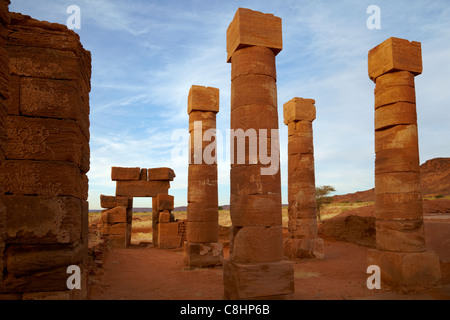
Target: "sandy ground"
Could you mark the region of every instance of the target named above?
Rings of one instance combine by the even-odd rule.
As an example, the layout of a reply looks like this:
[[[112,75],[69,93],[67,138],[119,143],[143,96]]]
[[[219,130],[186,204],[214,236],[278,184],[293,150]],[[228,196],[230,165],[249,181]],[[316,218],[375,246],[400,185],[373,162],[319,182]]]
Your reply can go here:
[[[91,300],[221,300],[223,296],[222,268],[188,270],[183,265],[183,257],[182,250],[161,250],[154,248],[111,249],[104,259],[103,267],[96,276],[91,276]],[[367,267],[366,256],[367,249],[347,242],[325,241],[325,260],[308,260],[295,263],[295,293],[292,300],[334,300],[357,299],[427,299],[450,300],[450,288],[448,284],[424,294],[404,296],[378,290],[372,291],[367,289],[366,282],[369,275],[366,274]]]

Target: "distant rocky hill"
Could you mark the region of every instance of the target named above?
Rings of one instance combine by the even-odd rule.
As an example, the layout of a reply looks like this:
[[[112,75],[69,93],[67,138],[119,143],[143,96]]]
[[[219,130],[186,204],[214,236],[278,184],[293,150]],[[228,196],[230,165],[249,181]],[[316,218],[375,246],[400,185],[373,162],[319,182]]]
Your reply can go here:
[[[436,158],[426,162],[420,167],[421,173],[421,189],[423,196],[436,195],[450,195],[450,158]],[[375,188],[370,190],[343,195],[338,195],[333,197],[333,202],[352,202],[363,201],[361,202],[375,201]]]

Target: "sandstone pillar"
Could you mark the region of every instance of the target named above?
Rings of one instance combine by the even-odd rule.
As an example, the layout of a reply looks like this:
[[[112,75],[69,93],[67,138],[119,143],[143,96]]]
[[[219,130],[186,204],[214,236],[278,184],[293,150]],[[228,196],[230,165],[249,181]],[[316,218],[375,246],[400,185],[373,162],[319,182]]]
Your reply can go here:
[[[5,155],[7,143],[7,131],[6,127],[7,111],[6,101],[9,97],[9,75],[8,54],[5,49],[5,45],[7,32],[7,27],[10,21],[8,8],[10,1],[1,0],[0,3],[0,171],[3,170],[2,165],[5,159]],[[3,290],[4,253],[6,237],[6,210],[0,196],[0,296]],[[2,195],[2,190],[0,185],[0,195]]]
[[[216,121],[216,115],[219,111],[219,90],[215,88],[192,86],[189,93],[188,104],[190,143],[190,158],[188,178],[187,234],[184,246],[184,264],[190,267],[206,267],[222,264],[223,252],[223,246],[218,241],[218,196],[216,143],[215,139]]]
[[[295,260],[299,258],[324,258],[324,247],[323,240],[318,237],[316,195],[313,138],[313,122],[316,118],[315,100],[295,98],[284,105],[284,121],[288,128],[288,196],[289,206],[288,210],[289,218],[288,238],[284,244],[285,255],[291,260]]]
[[[224,299],[262,299],[283,298],[294,292],[293,264],[283,260],[281,185],[279,166],[279,150],[277,96],[275,56],[282,50],[282,34],[281,19],[272,15],[241,8],[237,12],[227,31],[227,40],[228,62],[232,62],[231,107],[232,151],[231,164],[231,207],[232,231],[230,246],[230,258],[224,262]]]
[[[426,251],[420,183],[418,136],[414,77],[422,73],[421,43],[395,38],[390,38],[369,52],[369,76],[376,83],[375,96],[375,138],[376,160],[375,166],[376,220],[376,239],[377,249],[369,253],[368,261],[370,265],[379,265],[382,273],[382,285],[396,291],[406,293],[418,291],[432,287],[440,282],[440,268],[438,255]]]

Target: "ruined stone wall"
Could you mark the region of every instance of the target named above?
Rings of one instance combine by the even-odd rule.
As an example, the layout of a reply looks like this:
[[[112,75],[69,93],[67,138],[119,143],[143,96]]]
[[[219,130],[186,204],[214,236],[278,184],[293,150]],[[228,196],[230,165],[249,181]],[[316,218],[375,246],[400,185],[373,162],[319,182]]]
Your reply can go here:
[[[9,77],[8,54],[4,48],[6,40],[7,26],[10,21],[8,10],[9,1],[2,0],[0,3],[0,171],[5,158],[5,153],[7,145],[6,120],[6,112],[7,108],[5,103],[9,96]],[[5,247],[6,229],[6,211],[0,196],[0,295],[1,294],[3,287],[4,252]],[[0,186],[0,195],[2,194],[1,184]]]
[[[4,254],[5,262],[2,294],[19,299],[78,299],[86,297],[87,285],[88,207],[88,183],[87,174],[90,165],[89,136],[89,101],[91,66],[91,57],[89,52],[83,49],[78,35],[62,25],[38,21],[20,14],[12,13],[6,39],[5,48],[9,56],[10,78],[10,96],[7,102],[6,130],[9,138],[3,166],[0,175],[0,186],[6,211],[6,245]],[[72,265],[80,266],[82,274],[82,290],[69,291],[66,282],[68,277],[67,268]]]

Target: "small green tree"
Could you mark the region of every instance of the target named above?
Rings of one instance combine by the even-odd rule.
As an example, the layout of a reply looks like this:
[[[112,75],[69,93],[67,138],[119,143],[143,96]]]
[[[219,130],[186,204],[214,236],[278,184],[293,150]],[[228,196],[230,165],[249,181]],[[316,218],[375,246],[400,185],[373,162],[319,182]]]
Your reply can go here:
[[[316,196],[317,212],[320,223],[321,221],[321,211],[322,207],[326,204],[331,203],[333,197],[329,196],[331,193],[336,191],[334,187],[333,186],[325,185],[326,186],[321,186],[316,188]]]

